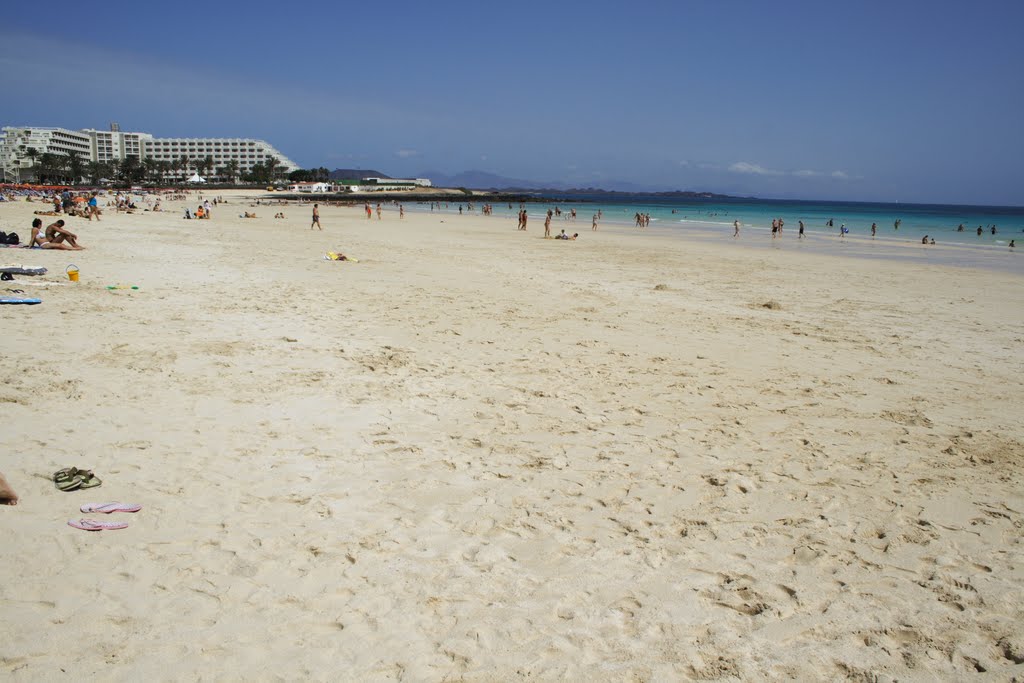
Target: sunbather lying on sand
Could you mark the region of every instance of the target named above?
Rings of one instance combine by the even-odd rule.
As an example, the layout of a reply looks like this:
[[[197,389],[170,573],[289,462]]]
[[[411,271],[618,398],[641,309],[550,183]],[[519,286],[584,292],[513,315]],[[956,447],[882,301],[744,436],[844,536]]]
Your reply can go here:
[[[17,505],[19,499],[16,493],[6,480],[2,473],[0,473],[0,504],[13,505]]]
[[[257,215],[254,213],[244,212],[244,218],[257,218]]]

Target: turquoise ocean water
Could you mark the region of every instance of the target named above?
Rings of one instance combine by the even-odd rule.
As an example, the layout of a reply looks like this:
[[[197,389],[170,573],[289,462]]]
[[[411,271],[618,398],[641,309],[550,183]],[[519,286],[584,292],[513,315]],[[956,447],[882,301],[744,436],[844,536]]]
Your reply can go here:
[[[1024,270],[1024,207],[745,199],[691,199],[646,195],[618,195],[610,202],[607,195],[562,194],[536,198],[526,204],[532,229],[539,229],[547,209],[559,207],[563,215],[552,223],[556,233],[562,229],[583,235],[590,230],[591,217],[601,210],[600,226],[632,229],[636,212],[651,214],[650,228],[662,232],[705,237],[732,236],[734,221],[739,220],[744,238],[762,235],[771,243],[771,221],[779,217],[786,223],[781,238],[787,242],[797,237],[799,221],[803,220],[807,236],[817,242],[838,242],[840,226],[844,224],[849,230],[847,242],[871,241],[871,224],[878,225],[871,257],[886,258],[886,245],[919,244],[926,234],[940,245],[963,247],[956,252],[969,255],[964,265],[979,265],[986,253],[1007,255],[1010,240],[1016,240],[1020,258],[1014,258],[1001,266]],[[520,205],[494,204],[493,215],[514,219]],[[458,203],[449,203],[443,212],[458,213]],[[564,219],[573,208],[578,215],[574,224]],[[905,250],[893,250],[893,257],[907,255]],[[475,203],[472,212],[479,215],[481,204]],[[901,221],[898,230],[893,226],[896,220]]]

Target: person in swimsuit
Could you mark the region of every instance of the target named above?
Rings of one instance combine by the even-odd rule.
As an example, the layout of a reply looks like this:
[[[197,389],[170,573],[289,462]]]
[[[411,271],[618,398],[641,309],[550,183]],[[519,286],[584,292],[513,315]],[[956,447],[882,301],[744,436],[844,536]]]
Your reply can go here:
[[[314,204],[312,212],[312,216],[311,231],[314,225],[322,231],[322,226],[320,225],[318,204]]]
[[[36,218],[33,222],[31,236],[27,247],[39,247],[45,249],[76,250],[80,250],[85,247],[78,246],[74,236],[65,244],[65,237],[56,237],[57,233],[56,228],[52,237],[49,233],[50,229],[56,225],[51,226],[44,230],[41,219]],[[63,220],[57,222],[63,227]]]

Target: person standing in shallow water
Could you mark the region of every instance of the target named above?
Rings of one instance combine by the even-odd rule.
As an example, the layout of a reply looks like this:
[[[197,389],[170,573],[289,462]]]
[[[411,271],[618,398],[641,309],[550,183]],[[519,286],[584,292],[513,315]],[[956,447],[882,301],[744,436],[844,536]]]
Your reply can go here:
[[[312,212],[312,216],[311,231],[314,225],[322,231],[322,227],[320,224],[318,204],[314,204]]]

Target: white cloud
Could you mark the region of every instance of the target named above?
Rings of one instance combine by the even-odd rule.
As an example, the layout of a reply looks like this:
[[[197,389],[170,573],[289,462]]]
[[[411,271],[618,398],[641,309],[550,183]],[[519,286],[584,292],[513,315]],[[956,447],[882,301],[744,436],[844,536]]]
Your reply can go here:
[[[396,151],[396,156],[405,159],[419,156],[419,152],[417,150],[407,149],[401,149]]]
[[[767,168],[751,162],[740,161],[729,166],[728,171],[735,173],[768,176],[784,176],[800,178],[810,178],[829,177],[839,180],[850,180],[851,176],[845,172],[840,170],[829,172],[825,172],[807,169],[803,169],[794,171],[789,171]]]
[[[770,169],[764,167],[750,162],[741,161],[733,164],[729,167],[729,171],[736,173],[762,175],[783,175],[783,172]]]

